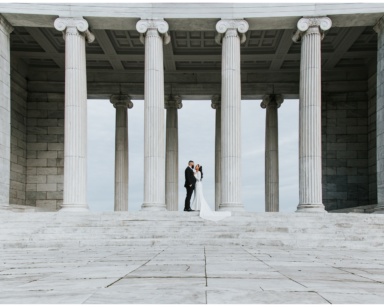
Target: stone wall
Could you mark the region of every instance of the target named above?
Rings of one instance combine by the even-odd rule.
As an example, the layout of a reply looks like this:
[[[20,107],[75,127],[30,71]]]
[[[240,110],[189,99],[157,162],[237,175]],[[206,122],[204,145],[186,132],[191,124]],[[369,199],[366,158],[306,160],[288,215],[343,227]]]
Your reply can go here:
[[[369,204],[377,204],[377,172],[376,139],[376,88],[377,78],[375,72],[368,80],[368,165],[369,179],[368,177],[369,185]]]
[[[11,154],[10,177],[10,204],[24,205],[26,198],[25,190],[26,182],[26,122],[27,110],[26,106],[27,96],[27,81],[25,77],[27,69],[27,67],[24,62],[17,59],[11,61]]]
[[[28,97],[27,142],[27,168],[26,205],[30,205],[42,208],[49,211],[55,211],[59,209],[63,199],[64,133],[64,95],[51,93],[30,93]]]
[[[369,195],[368,154],[368,113],[367,92],[330,93],[323,93],[322,112],[322,143],[323,165],[323,200],[326,210],[330,210],[341,209],[365,205],[369,204]]]

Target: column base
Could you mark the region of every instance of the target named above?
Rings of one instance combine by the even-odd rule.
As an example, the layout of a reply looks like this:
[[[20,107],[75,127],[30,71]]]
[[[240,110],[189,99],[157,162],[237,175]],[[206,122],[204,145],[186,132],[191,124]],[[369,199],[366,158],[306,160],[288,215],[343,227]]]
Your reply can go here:
[[[327,213],[323,204],[299,204],[297,208],[296,212],[315,213]]]
[[[166,206],[165,204],[157,203],[143,203],[140,211],[167,211]]]
[[[374,207],[374,212],[371,213],[376,214],[384,214],[384,205],[382,202],[381,204],[377,204],[375,208]]]
[[[61,210],[60,208],[59,212],[88,212],[90,211],[88,205],[86,204],[66,205],[62,204],[64,205],[61,205]]]
[[[243,204],[237,203],[223,203],[219,205],[219,207],[218,211],[245,211]]]

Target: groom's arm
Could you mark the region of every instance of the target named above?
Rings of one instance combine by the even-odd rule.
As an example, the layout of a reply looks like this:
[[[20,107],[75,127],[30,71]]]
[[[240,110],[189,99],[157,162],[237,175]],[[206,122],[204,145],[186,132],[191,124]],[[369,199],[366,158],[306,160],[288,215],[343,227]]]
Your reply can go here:
[[[196,183],[196,179],[192,170],[190,170],[189,175],[189,180],[192,185]]]
[[[194,184],[195,184],[196,180],[196,179],[193,174],[193,172],[190,168],[189,170],[186,171],[188,171],[187,176],[188,185],[190,186]]]

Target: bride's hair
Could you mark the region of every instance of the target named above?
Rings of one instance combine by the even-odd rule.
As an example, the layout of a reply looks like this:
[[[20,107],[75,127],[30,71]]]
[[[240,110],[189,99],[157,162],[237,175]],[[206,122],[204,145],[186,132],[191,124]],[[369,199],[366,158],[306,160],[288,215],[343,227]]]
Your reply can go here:
[[[203,178],[203,169],[202,165],[199,165],[199,170],[201,174],[201,181]]]

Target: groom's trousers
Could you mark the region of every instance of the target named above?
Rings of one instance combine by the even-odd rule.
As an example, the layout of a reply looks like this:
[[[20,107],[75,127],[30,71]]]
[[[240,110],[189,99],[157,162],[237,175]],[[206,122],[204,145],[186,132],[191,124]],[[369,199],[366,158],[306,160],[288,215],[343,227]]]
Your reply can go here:
[[[190,187],[186,187],[187,193],[185,201],[185,205],[184,210],[192,209],[190,207],[190,201],[193,193],[194,187],[194,186]]]

